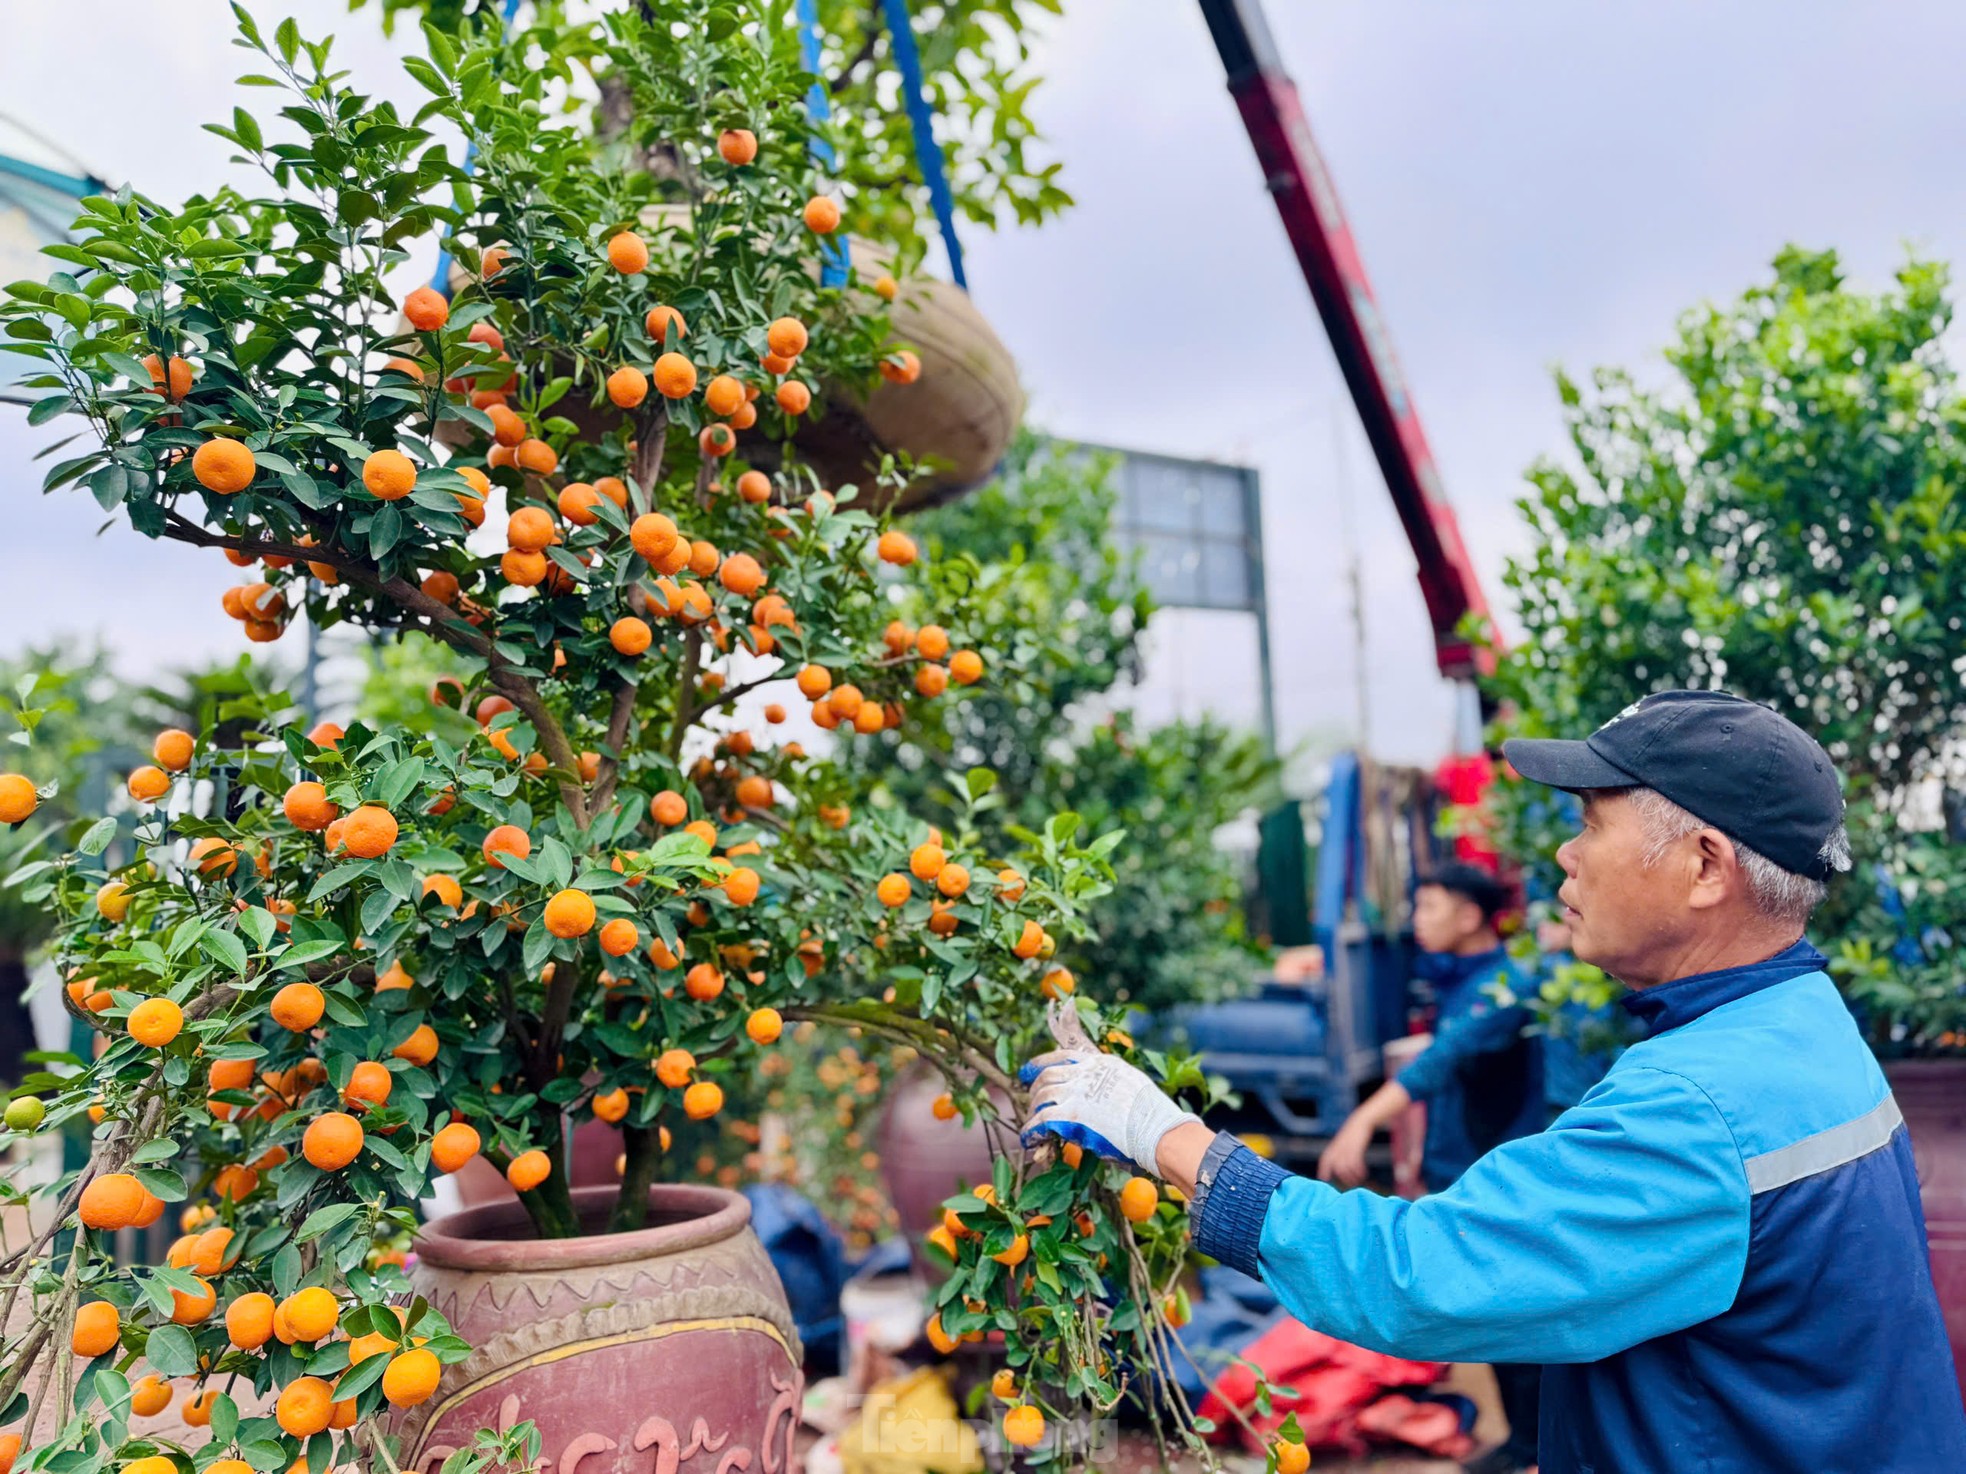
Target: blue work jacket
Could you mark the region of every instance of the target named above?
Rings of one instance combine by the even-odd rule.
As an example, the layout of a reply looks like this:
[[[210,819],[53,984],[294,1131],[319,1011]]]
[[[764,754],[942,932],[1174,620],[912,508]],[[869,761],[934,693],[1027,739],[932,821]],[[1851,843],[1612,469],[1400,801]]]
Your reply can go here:
[[[1421,1174],[1429,1189],[1437,1191],[1455,1182],[1474,1161],[1497,1144],[1544,1129],[1547,1119],[1543,1096],[1540,1041],[1525,1033],[1534,1020],[1527,1006],[1497,1001],[1498,987],[1518,994],[1521,982],[1505,951],[1499,947],[1473,955],[1425,954],[1420,971],[1433,984],[1438,1004],[1433,1043],[1396,1077],[1411,1097],[1428,1105]]]
[[[1448,1190],[1410,1203],[1296,1177],[1239,1148],[1204,1173],[1195,1232],[1201,1251],[1261,1277],[1309,1327],[1382,1352],[1422,1359],[1545,1363],[1539,1464],[1544,1474],[1945,1474],[1966,1470],[1966,1419],[1931,1274],[1911,1145],[1886,1082],[1813,949],[1802,943],[1760,964],[1691,977],[1631,995],[1626,1004],[1651,1032],[1545,1132],[1497,1147]]]

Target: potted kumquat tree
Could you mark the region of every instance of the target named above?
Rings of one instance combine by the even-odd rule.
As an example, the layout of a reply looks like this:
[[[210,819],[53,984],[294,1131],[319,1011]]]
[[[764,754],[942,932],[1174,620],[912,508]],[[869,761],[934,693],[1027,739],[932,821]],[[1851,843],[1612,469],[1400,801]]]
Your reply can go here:
[[[946,834],[862,799],[844,769],[772,734],[796,703],[837,743],[871,743],[991,678],[972,563],[926,560],[879,508],[909,477],[892,463],[865,487],[820,487],[794,442],[824,394],[911,370],[878,282],[823,283],[819,257],[842,217],[808,148],[797,40],[778,4],[661,0],[570,30],[439,32],[409,70],[431,97],[414,118],[355,92],[289,21],[269,38],[240,10],[240,43],[282,100],[276,129],[240,108],[220,131],[270,184],[165,206],[132,193],[89,199],[59,275],[13,289],[0,314],[11,348],[40,361],[34,422],[75,417],[84,445],[50,469],[47,488],[80,487],[133,526],[251,570],[223,599],[250,642],[277,640],[292,617],[436,641],[450,665],[429,696],[472,717],[453,737],[391,724],[305,724],[281,696],[238,695],[210,731],[167,730],[126,781],[131,807],[7,879],[60,918],[53,956],[97,1056],[27,1080],[6,1110],[9,1132],[86,1131],[89,1161],[39,1194],[27,1239],[0,1250],[0,1466],[65,1473],[234,1474],[551,1462],[561,1470],[789,1467],[800,1392],[796,1331],[739,1196],[686,1180],[679,1140],[724,1128],[724,1084],[785,1048],[806,1021],[908,1046],[945,1072],[948,1112],[1018,1115],[1015,1067],[1043,1039],[1045,1004],[1074,986],[1046,960],[1108,884],[1115,833],[1082,844],[1076,815],[1017,832],[1020,854],[981,848],[992,777],[971,773],[962,824]],[[1151,1183],[1071,1151],[998,1158],[991,1181],[956,1199],[935,1241],[949,1268],[929,1334],[939,1348],[1001,1332],[1005,1438],[1062,1460],[1045,1418],[1140,1397],[1197,1436],[1168,1368],[1188,1240],[1181,1210]],[[673,167],[660,176],[554,117],[574,57],[605,72]],[[502,1172],[517,1198],[418,1225],[431,1182],[481,1160]],[[620,1130],[619,1182],[585,1186],[571,1169],[570,1128],[594,1118]],[[462,263],[455,297],[385,280],[431,237]],[[113,1235],[171,1213],[182,1231],[162,1265],[119,1263]],[[0,823],[22,823],[50,794],[0,774]],[[1190,1062],[1147,1056],[1173,1086],[1207,1089]],[[914,629],[894,617],[905,585],[939,617]],[[470,173],[427,130],[437,123],[474,145]]]

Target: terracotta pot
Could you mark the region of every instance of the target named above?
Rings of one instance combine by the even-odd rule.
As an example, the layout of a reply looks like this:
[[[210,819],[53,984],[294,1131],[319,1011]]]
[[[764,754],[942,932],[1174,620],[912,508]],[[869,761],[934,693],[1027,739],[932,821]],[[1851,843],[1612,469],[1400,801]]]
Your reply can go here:
[[[902,1074],[882,1110],[877,1130],[881,1177],[904,1234],[909,1240],[919,1269],[938,1278],[941,1270],[922,1254],[923,1235],[941,1221],[943,1200],[966,1188],[990,1182],[992,1174],[991,1134],[994,1129],[1000,1151],[1014,1150],[1016,1143],[1008,1129],[966,1125],[960,1115],[944,1122],[933,1115],[932,1102],[949,1088],[937,1070],[918,1064]]]
[[[891,311],[895,341],[916,351],[923,369],[915,384],[881,383],[863,399],[829,388],[824,416],[806,421],[794,440],[799,454],[831,488],[853,483],[862,489],[862,506],[888,505],[874,496],[872,478],[884,453],[897,452],[935,466],[891,503],[897,510],[911,511],[951,500],[990,478],[1008,448],[1023,414],[1025,400],[1012,356],[964,291],[948,282],[913,276],[902,287]],[[620,412],[588,404],[589,391],[578,387],[555,407],[591,440],[614,431]],[[856,237],[848,241],[849,257],[860,282],[869,283],[890,269],[893,252]],[[688,211],[681,206],[655,206],[643,211],[644,231],[653,238],[688,229]],[[739,454],[770,471],[779,464],[778,447],[760,428],[739,435]],[[471,432],[451,421],[441,433],[447,444],[463,444]],[[463,266],[453,265],[450,282],[454,293],[471,281]]]
[[[401,1439],[403,1471],[432,1471],[483,1428],[505,1428],[530,1418],[542,1433],[542,1468],[560,1474],[674,1474],[789,1474],[802,1394],[799,1345],[781,1283],[749,1223],[749,1204],[737,1194],[707,1187],[664,1185],[651,1188],[651,1227],[631,1233],[539,1241],[516,1203],[477,1207],[427,1224],[418,1239],[413,1285],[475,1348],[467,1361],[448,1367],[433,1399],[393,1415],[390,1431]],[[609,1188],[574,1193],[582,1223],[599,1228],[615,1195]]]
[[[1961,1385],[1962,1396],[1966,1396],[1966,1060],[1903,1060],[1887,1064],[1885,1072],[1911,1135],[1926,1221],[1932,1272]]]

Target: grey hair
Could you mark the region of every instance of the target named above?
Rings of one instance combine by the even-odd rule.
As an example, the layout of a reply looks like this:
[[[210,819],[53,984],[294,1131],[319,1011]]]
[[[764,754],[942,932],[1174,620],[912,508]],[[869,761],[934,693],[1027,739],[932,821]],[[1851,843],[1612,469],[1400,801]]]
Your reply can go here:
[[[1729,836],[1755,908],[1769,920],[1801,927],[1827,896],[1827,882],[1792,872]],[[1647,868],[1657,864],[1676,841],[1711,826],[1655,790],[1640,787],[1625,790],[1647,828],[1647,845],[1640,862]],[[1818,854],[1833,872],[1849,871],[1852,862],[1846,829],[1839,823]]]

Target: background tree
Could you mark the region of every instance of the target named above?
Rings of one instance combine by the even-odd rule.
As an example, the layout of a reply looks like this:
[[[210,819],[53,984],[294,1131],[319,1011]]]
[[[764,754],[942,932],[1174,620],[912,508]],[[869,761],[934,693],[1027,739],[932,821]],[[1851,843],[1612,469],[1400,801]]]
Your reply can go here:
[[[1643,693],[1675,686],[1723,687],[1774,706],[1820,737],[1846,776],[1857,871],[1837,886],[1817,931],[1881,1051],[1956,1048],[1966,1017],[1955,938],[1966,921],[1966,866],[1955,842],[1966,766],[1966,525],[1960,501],[1966,481],[1966,408],[1943,339],[1953,317],[1944,266],[1914,257],[1876,294],[1848,286],[1835,253],[1788,248],[1774,259],[1772,277],[1728,304],[1699,307],[1682,318],[1661,378],[1601,369],[1586,387],[1558,377],[1576,464],[1538,463],[1521,503],[1533,544],[1506,572],[1525,636],[1503,659],[1492,690],[1514,708],[1510,733],[1571,735],[1602,722]],[[1553,809],[1519,796],[1503,799],[1514,853],[1551,864]]]

